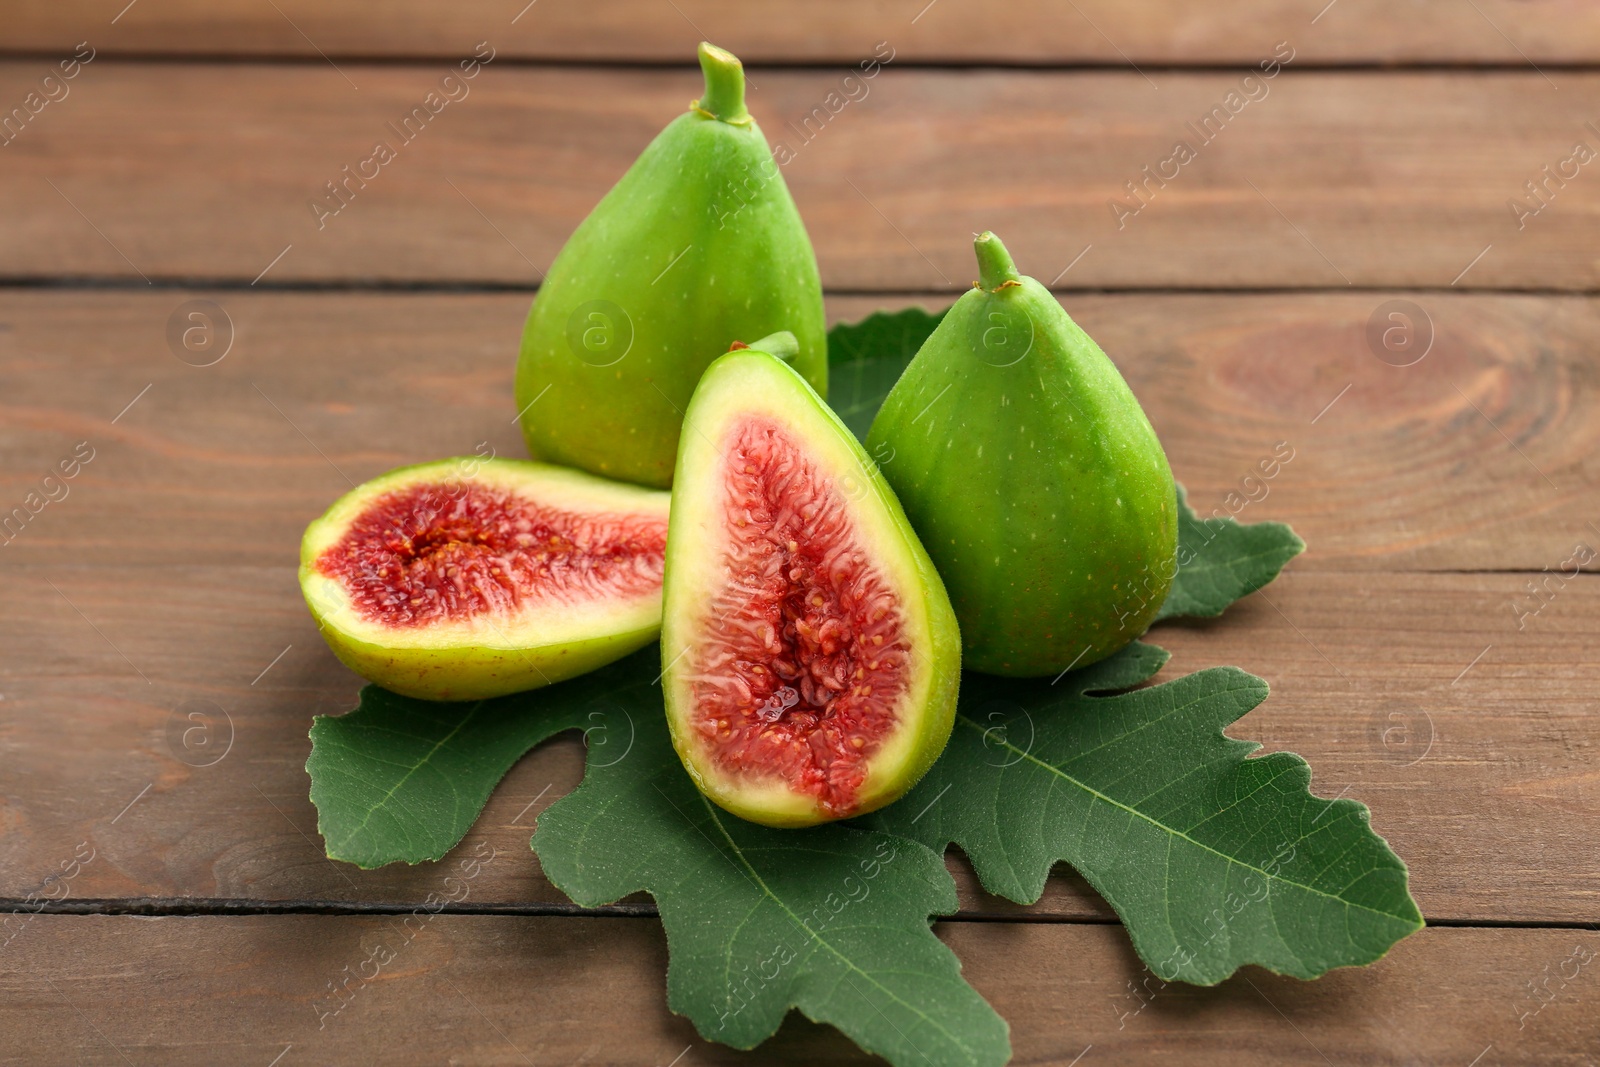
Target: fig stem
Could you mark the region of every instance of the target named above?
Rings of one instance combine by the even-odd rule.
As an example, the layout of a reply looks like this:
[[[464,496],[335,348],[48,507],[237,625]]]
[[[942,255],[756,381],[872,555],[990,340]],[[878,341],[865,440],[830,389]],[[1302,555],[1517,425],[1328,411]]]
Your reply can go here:
[[[998,237],[988,230],[976,236],[974,246],[979,268],[979,285],[986,290],[993,291],[1008,283],[1020,283],[1020,276],[1010,255]]]
[[[786,363],[790,363],[798,354],[799,350],[797,338],[791,331],[778,331],[748,345],[750,349],[767,353]]]
[[[751,118],[745,106],[745,79],[741,61],[731,53],[707,42],[701,42],[698,50],[699,60],[705,77],[705,93],[693,106],[720,121],[734,125],[749,125]]]

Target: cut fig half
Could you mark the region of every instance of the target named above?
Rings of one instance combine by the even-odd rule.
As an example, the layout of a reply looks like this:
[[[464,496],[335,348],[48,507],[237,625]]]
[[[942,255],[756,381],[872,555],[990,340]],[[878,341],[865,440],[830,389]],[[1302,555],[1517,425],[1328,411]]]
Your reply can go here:
[[[952,728],[959,678],[960,633],[943,585],[890,489],[854,437],[797,372],[779,360],[794,342],[783,333],[722,356],[708,368],[689,405],[678,452],[666,560],[662,648],[666,707],[675,747],[703,794],[738,816],[772,826],[802,826],[859,815],[895,801],[923,775],[942,751]]]
[[[300,578],[303,593],[329,645],[340,660],[363,677],[397,693],[430,700],[479,700],[543,686],[593,669],[647,645],[659,633],[664,552],[671,496],[549,465],[469,456],[399,469],[352,490],[307,528],[302,544]]]

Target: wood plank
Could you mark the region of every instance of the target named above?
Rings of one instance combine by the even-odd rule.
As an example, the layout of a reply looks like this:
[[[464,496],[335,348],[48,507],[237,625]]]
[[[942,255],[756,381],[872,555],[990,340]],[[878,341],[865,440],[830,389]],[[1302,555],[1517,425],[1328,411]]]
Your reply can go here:
[[[813,234],[825,284],[843,290],[964,289],[973,275],[970,234],[989,227],[1008,239],[1024,269],[1072,288],[1464,286],[1593,290],[1600,286],[1600,184],[1568,162],[1569,181],[1542,178],[1541,167],[1561,168],[1600,111],[1600,74],[1284,72],[1240,95],[1241,73],[930,70],[887,68],[842,105],[840,70],[758,71],[750,105],[789,162],[783,170]],[[91,276],[234,280],[432,282],[532,285],[573,228],[657,131],[699,93],[698,73],[681,69],[540,69],[493,63],[408,142],[390,129],[439,86],[446,64],[359,66],[120,63],[106,56],[81,70],[64,99],[44,107],[6,147],[0,182],[0,261],[8,278]],[[45,71],[38,60],[0,63],[0,102],[21,103]],[[1520,219],[1507,205],[1532,180],[1551,181],[1541,213]],[[396,156],[360,187],[342,171],[372,157],[380,139]],[[340,214],[324,217],[310,206],[335,179],[351,182]],[[1203,138],[1190,129],[1216,106],[1223,119]],[[1180,139],[1197,154],[1186,166],[1167,162]],[[1165,168],[1171,180],[1143,178],[1143,167]],[[1116,197],[1142,209],[1118,218]],[[1124,188],[1148,181],[1142,202]]]
[[[1377,0],[1345,0],[1325,11],[1293,0],[1243,0],[1229,5],[1226,19],[1210,9],[1170,0],[1131,5],[1110,0],[1081,0],[1065,7],[1040,0],[1021,0],[1003,5],[928,4],[926,0],[819,0],[803,7],[753,6],[728,0],[679,0],[675,3],[501,4],[475,0],[444,6],[405,0],[387,6],[381,19],[359,4],[287,0],[264,6],[240,0],[175,0],[123,9],[115,0],[22,3],[9,17],[6,47],[11,50],[63,50],[88,37],[107,52],[305,56],[452,56],[485,37],[510,56],[544,59],[675,61],[689,55],[703,32],[752,61],[852,62],[886,38],[908,61],[1114,64],[1253,63],[1279,39],[1290,39],[1320,62],[1593,62],[1600,54],[1600,16],[1588,5],[1549,0],[1477,0],[1477,11],[1440,0],[1398,5]]]
[[[324,860],[305,773],[310,717],[351,708],[360,683],[321,644],[288,568],[58,566],[8,569],[0,638],[9,655],[0,683],[0,753],[8,770],[0,817],[0,898],[23,898],[71,858],[82,841],[96,856],[69,885],[73,898],[395,902],[421,901],[444,875],[434,864],[363,871]],[[1309,759],[1317,795],[1357,798],[1373,807],[1373,825],[1411,865],[1413,892],[1430,920],[1593,921],[1600,865],[1590,844],[1600,833],[1600,727],[1592,712],[1600,665],[1588,651],[1600,637],[1600,606],[1584,577],[1518,632],[1508,604],[1525,579],[1505,574],[1374,574],[1297,571],[1213,623],[1163,626],[1153,638],[1176,654],[1163,677],[1234,663],[1267,678],[1274,695],[1230,732]],[[472,904],[524,905],[565,900],[539,873],[526,844],[538,812],[577,783],[580,745],[571,737],[536,752],[511,771],[461,849],[499,849],[503,860],[473,888]],[[1042,916],[1105,917],[1105,906],[1074,877],[1053,879]],[[1015,910],[981,893],[959,867],[966,911],[1008,915]],[[213,748],[181,745],[191,709],[216,723]]]
[[[793,1016],[755,1055],[708,1043],[664,1007],[665,942],[656,921],[440,916],[406,930],[395,917],[270,916],[161,918],[38,916],[0,958],[0,1049],[12,1062],[157,1063],[169,1064],[351,1062],[583,1063],[592,1065],[873,1063],[833,1029]],[[1161,1057],[1191,1064],[1264,1065],[1284,1062],[1581,1065],[1600,1041],[1600,1015],[1592,1010],[1597,933],[1565,930],[1430,929],[1414,935],[1370,968],[1337,972],[1312,983],[1249,970],[1211,989],[1161,985],[1140,968],[1118,926],[960,923],[937,928],[963,961],[966,977],[1010,1023],[1016,1064],[1134,1063]],[[365,983],[363,960],[393,958]],[[351,976],[337,1015],[331,985],[347,978]]]
[[[502,456],[524,456],[511,395],[513,363],[529,295],[0,291],[0,513],[10,514],[81,441],[95,452],[61,502],[46,504],[0,552],[5,564],[237,563],[291,568],[302,528],[350,485],[400,465],[492,447]],[[1599,515],[1590,490],[1600,469],[1600,398],[1592,371],[1592,340],[1600,331],[1600,304],[1591,298],[1448,294],[1071,294],[1067,307],[1117,360],[1150,414],[1199,511],[1291,522],[1312,546],[1296,567],[1349,570],[1558,568],[1578,543],[1597,544]],[[168,325],[195,299],[217,301],[231,324],[232,348],[214,367],[186,365],[169,348]],[[1433,347],[1414,367],[1395,367],[1376,358],[1365,340],[1369,322],[1392,299],[1410,300]],[[942,305],[943,298],[894,296],[829,299],[832,316],[855,321],[879,306]],[[1269,482],[1257,470],[1281,441],[1294,455]],[[191,354],[176,344],[191,362],[209,362],[220,350]]]

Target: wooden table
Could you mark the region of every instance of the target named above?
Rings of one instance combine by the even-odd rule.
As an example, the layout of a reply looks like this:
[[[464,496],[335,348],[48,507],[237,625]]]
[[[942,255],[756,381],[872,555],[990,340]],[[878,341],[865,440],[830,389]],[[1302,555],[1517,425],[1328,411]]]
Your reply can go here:
[[[370,1063],[656,1064],[856,1062],[864,1057],[834,1031],[793,1018],[754,1055],[707,1044],[664,1006],[665,942],[647,903],[603,916],[579,912],[543,878],[526,842],[539,811],[577,782],[581,745],[570,736],[537,750],[507,777],[462,848],[493,845],[500,857],[356,1002],[320,1030],[313,1006],[372,938],[439,886],[435,867],[360,870],[324,859],[304,770],[310,716],[351,708],[358,685],[318,639],[293,577],[300,530],[347,486],[400,464],[490,447],[521,455],[510,392],[519,327],[543,266],[650,137],[699,92],[692,47],[704,34],[748,60],[757,119],[796,154],[784,171],[816,244],[833,320],[951,299],[971,280],[970,233],[992,227],[1119,362],[1202,512],[1221,505],[1279,441],[1294,457],[1239,516],[1290,521],[1311,546],[1281,580],[1213,624],[1165,626],[1155,638],[1176,654],[1165,676],[1231,662],[1269,679],[1274,695],[1232,731],[1308,757],[1319,795],[1357,797],[1410,868],[1428,927],[1374,966],[1304,983],[1249,969],[1214,989],[1170,987],[1134,1015],[1137,962],[1108,908],[1066,869],[1029,912],[984,895],[957,854],[963,910],[937,928],[1011,1027],[1017,1063],[1593,1064],[1600,1053],[1600,969],[1562,963],[1600,949],[1600,604],[1592,575],[1559,576],[1600,540],[1600,164],[1574,161],[1575,142],[1600,151],[1600,7],[1575,0],[1241,0],[1228,10],[1176,1],[826,0],[779,9],[724,0],[336,3],[301,0],[66,0],[5,5],[0,118],[39,92],[0,150],[0,513],[28,504],[0,547],[0,906],[11,911],[0,951],[0,1057],[15,1063]],[[493,61],[374,177],[336,202],[327,191],[475,49]],[[893,59],[838,113],[814,111],[873,53]],[[215,335],[181,338],[193,301],[209,301]],[[1181,138],[1195,158],[1167,163]]]

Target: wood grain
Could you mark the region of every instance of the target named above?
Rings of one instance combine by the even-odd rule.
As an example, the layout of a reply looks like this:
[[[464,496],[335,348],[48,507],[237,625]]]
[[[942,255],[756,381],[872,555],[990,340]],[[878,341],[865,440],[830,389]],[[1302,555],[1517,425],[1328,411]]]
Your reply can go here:
[[[0,514],[10,514],[81,441],[96,451],[63,500],[45,505],[0,551],[5,564],[235,563],[292,568],[303,527],[352,485],[403,464],[475,452],[483,442],[504,456],[524,456],[510,385],[528,294],[114,292],[0,291]],[[1593,357],[1600,307],[1592,298],[1420,293],[1318,294],[1069,294],[1065,305],[1117,360],[1161,435],[1175,469],[1201,513],[1291,522],[1311,546],[1298,569],[1387,570],[1557,569],[1579,542],[1600,546],[1593,486],[1600,466],[1600,388]],[[1419,337],[1431,333],[1432,349],[1413,367],[1390,366],[1368,349],[1367,326],[1388,300],[1411,300]],[[221,348],[194,355],[168,338],[169,322],[196,299],[217,302],[218,347],[233,339],[226,356],[209,368],[186,364],[210,361]],[[854,321],[880,307],[943,306],[943,297],[830,298],[830,315]],[[1293,454],[1274,479],[1262,481],[1258,466],[1282,441]]]
[[[826,286],[844,290],[964,290],[974,273],[969,235],[987,227],[1006,237],[1023,270],[1056,285],[1079,288],[1450,286],[1592,290],[1600,285],[1600,183],[1574,164],[1536,217],[1520,219],[1507,206],[1547,166],[1560,168],[1600,114],[1600,74],[1564,72],[1394,74],[1287,71],[1251,90],[1258,95],[1205,142],[1188,128],[1240,90],[1241,74],[920,70],[889,67],[842,101],[840,71],[760,71],[750,105],[788,162],[783,171],[812,233]],[[368,66],[124,63],[105,57],[82,69],[64,100],[45,106],[7,146],[0,174],[0,276],[14,278],[208,279],[361,283],[535,284],[566,237],[660,128],[700,92],[695,71],[489,66],[407,143],[390,129],[439,86],[446,63]],[[1155,179],[1138,214],[1117,219],[1113,197],[1138,205],[1124,186],[1168,158],[1181,138],[1198,154],[1163,186]],[[23,101],[47,68],[24,60],[0,63],[0,101]],[[347,177],[383,140],[396,155],[368,181]],[[340,213],[323,217],[310,206],[335,181],[350,181]]]
[[[1600,58],[1600,18],[1591,5],[1571,0],[1477,0],[1477,11],[1441,0],[1396,4],[1375,0],[1340,0],[1337,6],[1279,0],[1245,0],[1227,5],[1226,13],[1176,0],[1155,0],[1135,5],[1109,0],[1081,0],[1067,6],[1040,0],[978,5],[920,0],[822,0],[802,5],[749,5],[727,0],[677,0],[673,5],[641,2],[582,4],[469,1],[445,6],[412,0],[386,4],[380,13],[360,4],[285,0],[266,6],[239,0],[167,0],[121,12],[126,0],[28,0],[8,11],[7,50],[67,50],[86,37],[108,52],[303,56],[445,56],[487,38],[508,55],[538,59],[682,61],[704,34],[750,61],[853,62],[880,40],[891,40],[908,61],[1120,64],[1253,63],[1279,39],[1291,39],[1319,62],[1574,63]]]
[[[708,1043],[664,1005],[665,942],[658,922],[441,915],[405,928],[396,917],[269,916],[161,918],[37,916],[0,958],[0,1054],[8,1063],[173,1064],[342,1062],[635,1065],[779,1063],[873,1063],[835,1030],[792,1016],[754,1056]],[[1016,1064],[1143,1063],[1180,1054],[1183,1063],[1242,1065],[1327,1062],[1385,1064],[1584,1064],[1600,1037],[1594,962],[1564,983],[1554,976],[1600,948],[1595,931],[1430,929],[1406,939],[1370,969],[1337,971],[1316,982],[1299,982],[1251,969],[1211,989],[1165,986],[1143,972],[1116,926],[960,923],[937,926],[973,984],[1010,1023]],[[394,957],[363,983],[364,959]]]
[[[433,864],[362,871],[324,859],[304,770],[311,715],[352,708],[360,682],[332,658],[300,600],[291,567],[59,566],[9,569],[0,632],[8,663],[0,685],[0,742],[10,777],[0,807],[0,897],[17,899],[39,889],[83,841],[97,856],[70,884],[73,898],[398,902],[422,900],[448,872]],[[1373,807],[1373,825],[1411,866],[1413,892],[1429,919],[1588,922],[1596,917],[1600,869],[1591,845],[1600,831],[1600,733],[1592,712],[1600,665],[1590,653],[1600,635],[1600,607],[1584,576],[1518,631],[1510,605],[1523,576],[1296,571],[1214,623],[1162,626],[1152,638],[1176,654],[1162,677],[1233,663],[1268,679],[1274,695],[1230,730],[1233,735],[1301,753],[1311,762],[1317,795],[1352,797]],[[558,904],[565,899],[542,878],[526,844],[538,813],[578,782],[580,742],[568,737],[525,758],[504,781],[461,848],[492,847],[508,858],[473,888],[473,904]],[[1107,917],[1105,907],[1073,876],[1053,879],[1042,917]],[[1017,910],[981,893],[958,866],[968,914],[1014,914]],[[195,709],[215,733],[181,740]]]

